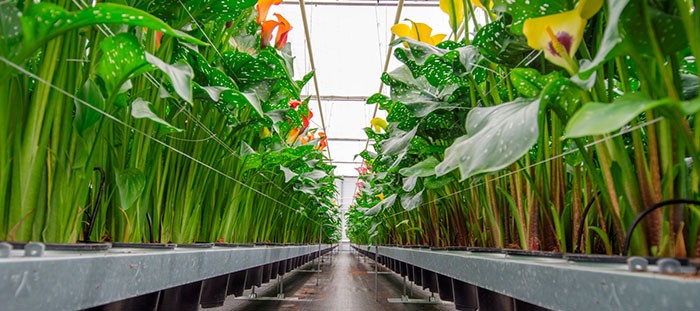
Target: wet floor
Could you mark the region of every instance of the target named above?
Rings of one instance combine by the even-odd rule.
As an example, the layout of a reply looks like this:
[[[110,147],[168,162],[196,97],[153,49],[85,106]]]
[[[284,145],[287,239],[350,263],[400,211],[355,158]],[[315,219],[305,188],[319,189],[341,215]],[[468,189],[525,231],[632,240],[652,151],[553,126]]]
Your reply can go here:
[[[425,310],[429,311],[448,310],[455,310],[453,304],[439,301],[435,304],[395,304],[387,302],[387,298],[400,298],[403,291],[403,285],[401,277],[394,273],[378,273],[378,292],[375,291],[375,274],[369,273],[374,271],[374,263],[355,252],[345,251],[336,251],[333,256],[332,265],[327,255],[321,266],[322,273],[303,272],[297,270],[312,270],[317,267],[311,263],[286,275],[283,280],[285,297],[299,298],[298,301],[289,300],[283,301],[234,299],[232,295],[227,299],[223,307],[209,310],[221,311],[286,310],[317,310],[321,311],[332,310],[362,311],[385,310]],[[256,290],[256,294],[260,297],[274,297],[278,295],[279,278]],[[417,286],[408,283],[407,292],[411,298],[421,298],[426,299],[430,297],[430,293],[421,289]],[[379,272],[390,272],[386,268],[380,267]],[[248,289],[243,296],[247,296],[252,292]]]

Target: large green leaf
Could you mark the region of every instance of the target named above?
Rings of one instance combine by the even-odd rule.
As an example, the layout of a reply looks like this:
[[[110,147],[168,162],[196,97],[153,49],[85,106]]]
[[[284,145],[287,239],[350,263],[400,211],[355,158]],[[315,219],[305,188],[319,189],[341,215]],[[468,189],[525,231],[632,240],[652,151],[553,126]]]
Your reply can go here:
[[[175,127],[166,121],[157,116],[157,115],[154,111],[151,103],[141,98],[136,98],[131,105],[131,114],[133,118],[140,119],[148,119],[159,124],[165,126],[169,130],[180,132],[183,131]]]
[[[404,176],[412,176],[425,177],[435,175],[435,166],[441,163],[436,158],[432,156],[410,167],[403,168],[398,172]]]
[[[178,61],[173,64],[169,64],[154,56],[149,53],[146,53],[146,61],[158,68],[168,76],[175,91],[181,98],[191,104],[193,99],[192,96],[192,80],[194,76],[192,68],[186,63],[182,61]]]
[[[138,169],[134,168],[130,168],[125,170],[115,170],[115,180],[118,188],[119,200],[122,209],[126,210],[132,207],[133,205],[143,192],[145,188],[146,180],[145,175]]]
[[[100,44],[103,54],[96,67],[97,75],[102,79],[107,90],[107,96],[112,96],[113,93],[117,92],[126,81],[132,77],[148,71],[152,68],[148,63],[146,59],[146,53],[134,35],[127,33],[120,33],[118,35],[104,39]]]
[[[662,53],[666,55],[680,51],[688,46],[687,36],[681,18],[675,15],[668,14],[663,7],[655,8],[653,3],[649,3],[647,7],[655,37],[658,41],[658,45]],[[653,57],[654,53],[644,18],[639,18],[642,11],[638,2],[633,1],[626,6],[623,11],[619,22],[626,49],[649,57]]]
[[[190,12],[200,12],[196,17],[198,21],[208,21],[213,20],[223,22],[233,21],[242,11],[253,6],[257,3],[257,0],[190,0],[185,5]],[[174,4],[170,3],[168,5],[172,6]]]
[[[82,102],[75,100],[75,113],[73,125],[80,136],[84,135],[85,131],[93,126],[103,115],[93,109],[85,106]],[[93,106],[104,111],[105,105],[105,100],[96,83],[92,79],[88,79],[77,93],[77,97],[83,101],[89,103]]]
[[[68,31],[82,27],[98,24],[120,24],[143,27],[159,31],[194,44],[205,44],[199,40],[171,27],[159,19],[141,10],[129,6],[110,3],[100,3],[77,12],[70,12],[54,4],[46,2],[40,2],[33,5],[21,16],[25,47],[28,53],[35,50],[47,41]]]
[[[408,67],[402,66],[387,74],[392,81],[391,88],[391,95],[392,101],[400,102],[414,117],[424,117],[434,111],[440,109],[450,110],[459,106],[459,103],[451,103],[448,100],[454,91],[460,87],[456,84],[442,87],[436,87],[430,84],[425,77],[421,76],[414,78]]]
[[[21,14],[14,3],[10,1],[5,1],[0,4],[0,55],[8,59],[13,59],[20,50],[22,45],[22,29]]]
[[[608,5],[607,16],[607,23],[597,52],[595,56],[590,62],[586,62],[580,69],[578,75],[584,80],[591,76],[600,65],[611,59],[617,55],[623,39],[620,34],[619,23],[621,16],[630,0],[617,0],[615,1],[607,1]]]
[[[668,99],[660,100],[652,100],[648,98],[640,93],[630,93],[617,98],[612,104],[591,102],[586,104],[576,112],[576,113],[568,122],[566,128],[565,136],[571,138],[593,135],[602,135],[620,129],[640,114],[645,111],[674,102]]]
[[[422,202],[422,198],[423,190],[421,190],[421,191],[415,194],[410,194],[412,193],[402,195],[400,199],[401,203],[401,204],[406,211],[409,211],[414,209],[420,206]]]
[[[490,172],[502,169],[511,164],[524,155],[535,143],[539,134],[538,123],[539,99],[527,99],[519,98],[515,101],[491,107],[474,108],[468,114],[466,124],[468,134],[456,140],[445,152],[445,159],[434,168],[437,176],[445,175],[456,168],[460,169],[462,180],[479,173]]]
[[[397,129],[390,130],[391,136],[389,139],[383,140],[380,144],[382,153],[389,156],[399,154],[403,152],[409,148],[411,141],[415,135],[418,128],[417,127],[412,130],[407,132]]]
[[[533,18],[563,12],[567,10],[566,5],[567,1],[561,0],[493,0],[496,5],[496,9],[503,11],[509,14],[512,18],[511,30],[518,35],[522,34],[522,30],[524,21],[529,18]]]
[[[523,36],[517,36],[510,31],[506,26],[504,17],[500,19],[490,23],[479,29],[471,43],[478,48],[481,54],[484,57],[494,63],[512,68],[522,66],[528,55],[532,50],[527,44]]]
[[[385,209],[392,206],[397,198],[397,194],[393,194],[389,196],[388,196],[383,200],[378,203],[371,208],[369,209],[364,209],[364,213],[369,216],[378,214],[379,213]]]

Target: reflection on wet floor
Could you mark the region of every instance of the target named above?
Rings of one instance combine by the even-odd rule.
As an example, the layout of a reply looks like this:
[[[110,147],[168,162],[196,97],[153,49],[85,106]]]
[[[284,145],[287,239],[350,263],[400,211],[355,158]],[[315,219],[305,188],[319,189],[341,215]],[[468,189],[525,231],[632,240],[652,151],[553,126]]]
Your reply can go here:
[[[403,291],[403,285],[401,277],[394,273],[378,274],[378,292],[375,292],[375,274],[368,273],[375,270],[373,262],[364,258],[355,252],[345,251],[334,252],[332,266],[327,257],[321,266],[322,270],[321,274],[295,271],[284,276],[284,291],[286,297],[297,297],[301,301],[240,300],[229,297],[223,307],[209,310],[221,311],[268,310],[317,310],[321,311],[332,310],[364,311],[377,310],[455,310],[452,303],[424,304],[393,304],[387,302],[387,298],[400,298]],[[256,290],[256,294],[260,297],[277,297],[279,278]],[[412,293],[411,298],[428,298],[431,294],[408,282],[408,291]],[[317,267],[310,263],[300,268],[302,270],[311,270]],[[248,296],[252,291],[248,290],[243,295]],[[380,272],[388,270],[380,266]]]

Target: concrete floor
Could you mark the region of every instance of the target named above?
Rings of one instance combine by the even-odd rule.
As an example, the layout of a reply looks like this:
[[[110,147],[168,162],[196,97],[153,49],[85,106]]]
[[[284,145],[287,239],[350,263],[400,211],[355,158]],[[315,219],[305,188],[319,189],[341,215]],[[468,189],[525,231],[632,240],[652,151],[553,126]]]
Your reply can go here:
[[[387,302],[387,298],[399,298],[403,290],[402,278],[395,273],[383,274],[378,274],[378,284],[379,292],[375,294],[375,275],[366,273],[374,270],[373,261],[369,260],[354,252],[344,251],[334,252],[332,266],[327,257],[321,267],[323,271],[319,274],[295,271],[284,276],[285,297],[297,297],[301,301],[275,301],[234,299],[232,295],[226,301],[223,307],[208,310],[222,311],[273,310],[339,310],[346,311],[401,310],[454,310],[454,304],[440,301],[436,304],[393,304]],[[256,290],[259,297],[276,297],[279,279],[271,282]],[[413,293],[410,298],[429,298],[430,293],[408,283],[408,291]],[[316,268],[309,263],[300,269],[308,270]],[[247,297],[250,293],[250,289],[243,294]],[[389,271],[380,266],[380,271]],[[319,283],[317,287],[317,276]]]

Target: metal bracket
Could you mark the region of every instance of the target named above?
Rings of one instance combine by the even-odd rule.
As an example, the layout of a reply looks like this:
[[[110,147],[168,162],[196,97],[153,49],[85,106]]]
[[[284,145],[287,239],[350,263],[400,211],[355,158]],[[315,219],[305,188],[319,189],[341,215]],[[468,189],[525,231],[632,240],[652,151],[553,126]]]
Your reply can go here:
[[[646,258],[642,257],[634,256],[636,257],[631,257],[627,259],[627,263],[628,265],[629,271],[636,272],[640,272],[647,271],[648,265],[648,261]]]
[[[24,256],[27,257],[42,257],[44,254],[45,249],[45,245],[43,243],[31,242],[26,244],[24,248],[25,251]]]
[[[278,294],[274,297],[259,297],[255,292],[255,287],[253,285],[251,294],[247,297],[243,296],[244,297],[236,297],[235,300],[258,301],[296,301],[309,302],[314,300],[312,299],[301,299],[297,297],[285,297],[284,290],[284,277],[285,276],[281,275],[278,284]]]
[[[402,295],[401,298],[386,298],[389,303],[411,304],[440,304],[440,303],[434,295],[434,293],[431,293],[431,296],[426,299],[420,299],[410,298],[406,295]]]
[[[4,242],[0,243],[0,258],[9,258],[12,249],[12,245],[8,243]]]
[[[675,259],[671,258],[663,258],[658,261],[657,264],[661,273],[667,274],[671,274],[680,273],[681,271],[681,266],[679,261]]]

